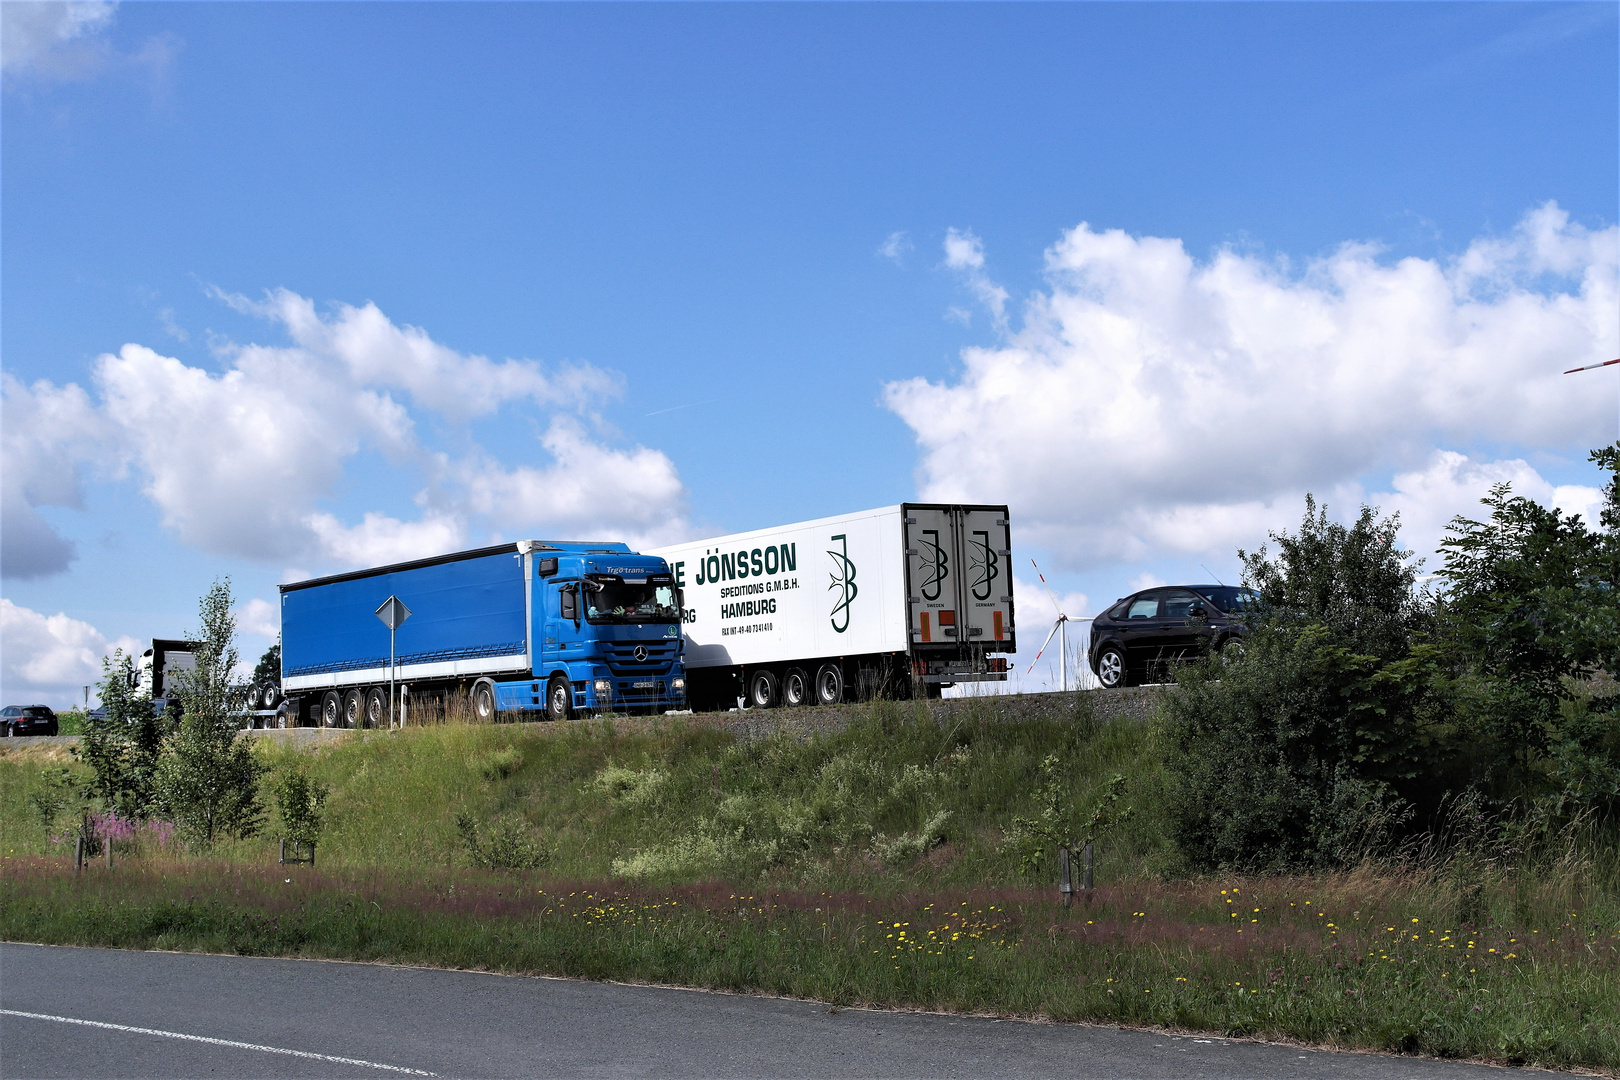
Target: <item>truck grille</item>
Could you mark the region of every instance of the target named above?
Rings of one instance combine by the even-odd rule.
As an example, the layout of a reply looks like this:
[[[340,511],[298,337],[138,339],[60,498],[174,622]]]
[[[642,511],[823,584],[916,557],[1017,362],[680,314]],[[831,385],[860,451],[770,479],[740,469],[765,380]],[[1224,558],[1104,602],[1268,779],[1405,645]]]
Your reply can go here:
[[[615,675],[633,679],[640,675],[643,679],[651,677],[653,672],[664,672],[675,658],[678,646],[677,641],[666,639],[657,639],[652,641],[632,642],[604,642],[604,659]],[[645,659],[638,659],[636,653],[638,648],[645,650]]]

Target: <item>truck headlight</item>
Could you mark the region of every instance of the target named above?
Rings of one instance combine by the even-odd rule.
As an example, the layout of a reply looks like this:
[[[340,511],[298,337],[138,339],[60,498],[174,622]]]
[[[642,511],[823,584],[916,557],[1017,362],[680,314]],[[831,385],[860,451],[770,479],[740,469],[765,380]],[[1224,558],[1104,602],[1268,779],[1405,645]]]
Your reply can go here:
[[[683,678],[678,678],[671,679],[670,684],[671,691],[684,691],[685,682]]]
[[[594,687],[596,694],[600,697],[604,697],[611,698],[613,687],[611,680],[599,679],[594,681]]]

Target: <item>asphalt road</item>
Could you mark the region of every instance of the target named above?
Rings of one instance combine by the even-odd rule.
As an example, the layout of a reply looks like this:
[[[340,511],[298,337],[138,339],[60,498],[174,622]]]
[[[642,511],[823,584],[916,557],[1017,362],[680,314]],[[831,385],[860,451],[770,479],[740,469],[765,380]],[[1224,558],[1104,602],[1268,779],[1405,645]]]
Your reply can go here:
[[[1308,1051],[1291,1047],[1079,1025],[1044,1024],[827,1007],[816,1003],[658,988],[360,964],[0,944],[0,1077],[386,1077],[428,1073],[449,1077],[1251,1077],[1460,1078],[1501,1074],[1499,1069],[1421,1059]]]

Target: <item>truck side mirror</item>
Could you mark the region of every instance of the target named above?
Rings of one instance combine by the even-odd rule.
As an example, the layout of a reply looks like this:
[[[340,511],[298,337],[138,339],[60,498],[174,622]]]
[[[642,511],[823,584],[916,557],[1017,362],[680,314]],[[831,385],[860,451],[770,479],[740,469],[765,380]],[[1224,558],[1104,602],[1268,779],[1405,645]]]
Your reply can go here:
[[[561,617],[573,621],[577,624],[579,620],[576,585],[567,585],[562,587],[559,593]]]
[[[555,557],[543,558],[539,561],[538,572],[539,576],[544,577],[555,576],[558,572],[558,559]]]

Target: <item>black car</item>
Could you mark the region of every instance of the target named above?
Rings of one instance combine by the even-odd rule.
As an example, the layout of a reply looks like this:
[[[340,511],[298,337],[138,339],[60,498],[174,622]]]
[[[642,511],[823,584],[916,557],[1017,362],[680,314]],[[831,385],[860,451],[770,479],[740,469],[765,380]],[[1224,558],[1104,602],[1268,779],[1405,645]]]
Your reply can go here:
[[[1093,620],[1088,662],[1104,687],[1114,688],[1164,676],[1170,661],[1192,656],[1212,647],[1218,653],[1248,632],[1241,613],[1255,602],[1256,594],[1247,588],[1220,585],[1158,586],[1118,600],[1110,609]]]
[[[57,717],[51,708],[41,705],[9,706],[0,711],[0,736],[58,735],[59,727]]]

